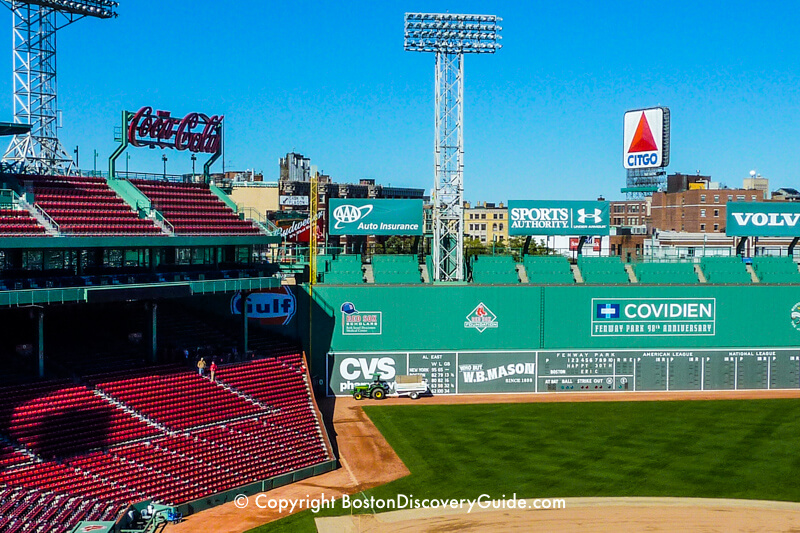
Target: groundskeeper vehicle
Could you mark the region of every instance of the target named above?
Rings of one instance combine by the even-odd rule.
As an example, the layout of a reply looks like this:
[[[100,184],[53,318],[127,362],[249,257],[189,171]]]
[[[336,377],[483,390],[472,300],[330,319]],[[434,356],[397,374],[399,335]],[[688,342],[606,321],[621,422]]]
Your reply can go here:
[[[353,399],[360,400],[366,398],[370,398],[378,400],[382,400],[389,394],[390,388],[389,384],[383,380],[380,374],[377,374],[373,376],[374,381],[370,384],[356,386],[352,391]]]
[[[395,393],[397,396],[408,395],[411,399],[415,400],[419,398],[421,394],[428,392],[428,384],[422,375],[397,375],[395,385]]]
[[[373,377],[374,381],[370,384],[356,386],[352,391],[353,399],[360,400],[366,398],[381,400],[388,396],[400,396],[407,395],[414,400],[418,399],[420,395],[428,391],[428,382],[420,375],[414,375],[408,376],[400,375],[396,376],[394,391],[392,394],[390,385],[378,374]]]

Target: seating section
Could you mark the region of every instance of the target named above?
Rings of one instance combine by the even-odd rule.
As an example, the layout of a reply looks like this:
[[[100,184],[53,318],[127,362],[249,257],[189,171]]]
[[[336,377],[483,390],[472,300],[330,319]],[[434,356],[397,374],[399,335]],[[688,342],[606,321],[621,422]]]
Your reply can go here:
[[[163,235],[160,229],[147,219],[140,219],[134,210],[107,185],[102,177],[19,176],[26,188],[31,188],[34,194],[34,202],[59,225],[59,230],[63,233],[101,235],[120,235],[128,234]]]
[[[216,383],[174,365],[87,377],[83,386],[62,380],[0,389],[0,531],[71,531],[80,520],[116,520],[129,504],[146,500],[175,506],[251,483],[325,462],[332,458],[315,411],[302,356],[296,351],[250,362],[220,366]],[[94,412],[103,412],[105,424],[102,429],[96,424]],[[34,428],[22,424],[34,420]],[[37,417],[47,420],[36,425]]]
[[[375,284],[416,284],[421,283],[421,277],[419,269],[419,264],[416,256],[412,255],[389,254],[387,255],[373,255],[372,260],[372,264],[374,280]]]
[[[322,274],[322,282],[329,284],[360,284],[364,282],[364,278],[362,270],[361,254],[340,254],[333,259],[330,263],[330,270]]]
[[[578,266],[585,283],[612,284],[626,284],[630,282],[624,263],[622,263],[619,257],[590,257],[580,256],[578,260]]]
[[[53,384],[28,391],[25,387],[0,390],[0,420],[5,421],[3,432],[32,451],[44,457],[67,456],[95,448],[155,435],[157,431],[118,406],[109,403],[86,388],[63,382]]]
[[[176,234],[239,235],[260,235],[261,231],[249,221],[241,220],[237,214],[205,185],[189,183],[166,183],[148,180],[130,180],[140,191],[150,199],[153,207],[159,211],[172,225]]]
[[[471,263],[472,271],[472,282],[482,284],[514,284],[520,282],[516,269],[516,264],[512,256],[494,256],[482,255],[474,258]]]
[[[698,284],[699,280],[693,263],[685,263],[678,262],[674,263],[640,263],[635,265],[634,268],[638,282],[644,284]]]
[[[201,377],[195,372],[176,372],[168,366],[162,374],[149,375],[98,382],[97,388],[136,410],[153,421],[174,429],[184,429],[200,425],[204,425],[232,418],[254,414],[260,409],[253,404],[231,394],[208,380]]]
[[[533,256],[529,255],[524,257],[523,264],[526,271],[529,283],[542,284],[574,284],[575,280],[569,263],[566,257],[560,255],[544,256]]]
[[[705,257],[700,261],[701,268],[708,283],[721,284],[748,284],[752,283],[752,278],[740,256],[736,256],[730,257],[728,256],[712,257]]]
[[[752,265],[760,282],[763,283],[800,283],[800,272],[793,258],[789,257],[780,257],[760,256],[753,258]]]
[[[37,220],[30,215],[30,213],[26,210],[7,207],[8,208],[0,208],[0,236],[45,236],[46,232],[45,228],[39,224]]]
[[[37,532],[44,533],[72,533],[75,524],[81,521],[116,521],[127,505],[119,502],[85,499],[68,495],[22,488],[0,488],[0,531],[7,533]]]

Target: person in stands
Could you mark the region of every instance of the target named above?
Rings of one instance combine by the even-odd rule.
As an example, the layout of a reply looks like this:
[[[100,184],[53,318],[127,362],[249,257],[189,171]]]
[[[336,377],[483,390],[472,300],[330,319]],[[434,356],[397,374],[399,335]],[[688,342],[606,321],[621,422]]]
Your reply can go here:
[[[205,372],[206,366],[206,362],[205,360],[202,356],[197,364],[198,371],[200,376],[203,377]]]
[[[213,361],[212,362],[210,366],[210,377],[211,381],[215,381],[215,376],[217,368],[216,361],[211,360]]]

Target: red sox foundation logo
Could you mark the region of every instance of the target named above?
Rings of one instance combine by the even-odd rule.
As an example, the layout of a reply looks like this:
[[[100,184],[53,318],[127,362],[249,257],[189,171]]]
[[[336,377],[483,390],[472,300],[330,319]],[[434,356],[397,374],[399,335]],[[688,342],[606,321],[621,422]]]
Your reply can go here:
[[[500,327],[497,321],[497,316],[487,307],[481,302],[472,312],[467,315],[464,327],[468,329],[476,329],[480,334],[487,329]]]

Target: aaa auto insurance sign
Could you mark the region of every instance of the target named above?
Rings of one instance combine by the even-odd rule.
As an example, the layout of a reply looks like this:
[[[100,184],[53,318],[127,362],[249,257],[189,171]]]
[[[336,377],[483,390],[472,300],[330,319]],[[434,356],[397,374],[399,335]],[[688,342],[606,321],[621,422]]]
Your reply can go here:
[[[793,202],[728,202],[726,217],[726,236],[779,237],[800,237],[800,205]]]
[[[623,161],[625,169],[641,169],[668,166],[668,156],[665,161],[665,151],[667,155],[670,148],[663,146],[669,143],[669,137],[664,138],[665,123],[668,129],[669,112],[660,107],[641,110],[629,111],[624,114],[624,148]]]
[[[509,235],[584,235],[588,236],[609,235],[609,203],[604,201],[509,201],[510,222]]]
[[[423,205],[422,200],[378,199],[330,199],[329,235],[423,235]]]

